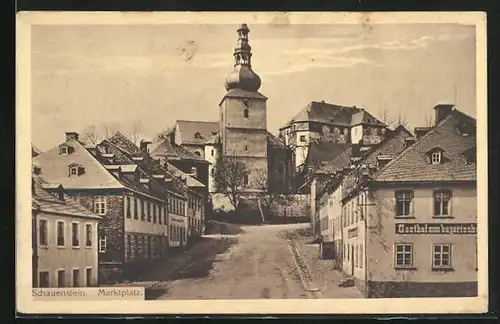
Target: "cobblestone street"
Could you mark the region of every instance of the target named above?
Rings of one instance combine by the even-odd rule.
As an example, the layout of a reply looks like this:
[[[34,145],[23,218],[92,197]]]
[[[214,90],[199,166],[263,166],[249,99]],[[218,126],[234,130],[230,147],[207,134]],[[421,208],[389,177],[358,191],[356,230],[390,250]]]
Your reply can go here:
[[[333,267],[332,261],[317,260],[317,246],[307,244],[308,237],[295,237],[302,254],[306,254],[304,260],[311,273],[314,286],[321,287],[319,292],[312,294],[304,288],[287,240],[287,234],[299,229],[308,228],[308,224],[242,226],[242,233],[222,236],[218,234],[206,236],[192,248],[148,270],[143,274],[141,282],[129,284],[136,285],[155,286],[154,293],[149,294],[149,299],[286,299],[313,298],[362,298],[361,294],[354,287],[342,288],[337,286],[342,277]]]

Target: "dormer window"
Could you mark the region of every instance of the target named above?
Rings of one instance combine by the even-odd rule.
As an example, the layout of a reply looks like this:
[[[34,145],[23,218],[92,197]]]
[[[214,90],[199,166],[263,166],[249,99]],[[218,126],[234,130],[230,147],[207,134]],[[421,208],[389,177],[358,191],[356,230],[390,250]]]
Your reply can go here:
[[[194,135],[194,138],[197,139],[201,139],[202,137],[200,133],[198,132],[197,131]]]
[[[428,161],[431,164],[442,164],[444,161],[444,152],[441,148],[437,147],[433,148],[426,153]]]
[[[441,152],[433,152],[431,156],[431,163],[434,164],[440,164],[441,162]]]
[[[66,155],[71,154],[74,150],[74,148],[66,143],[64,143],[59,146],[61,156],[62,155]]]
[[[69,175],[70,177],[75,176],[79,176],[85,173],[85,168],[81,165],[73,163],[68,166],[69,168]]]
[[[476,163],[476,147],[474,146],[470,148],[461,153],[464,159],[465,164],[467,165],[471,164]]]

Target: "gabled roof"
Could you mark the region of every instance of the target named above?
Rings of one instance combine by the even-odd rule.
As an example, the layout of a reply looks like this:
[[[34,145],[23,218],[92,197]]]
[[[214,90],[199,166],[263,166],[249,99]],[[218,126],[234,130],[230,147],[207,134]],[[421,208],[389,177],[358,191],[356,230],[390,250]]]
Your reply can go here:
[[[299,122],[315,122],[343,126],[354,126],[363,123],[384,126],[384,123],[383,123],[361,108],[353,107],[349,107],[322,102],[312,101],[285,125],[281,129],[288,127],[293,124]]]
[[[114,155],[114,163],[121,165],[128,165],[129,172],[138,172],[141,179],[151,179],[157,182],[160,189],[165,180],[152,178],[156,174],[162,174],[169,173],[160,165],[160,161],[155,160],[146,153],[142,151],[122,134],[118,132],[113,136],[105,140],[97,146],[97,151],[101,150],[105,148],[107,151],[111,151]],[[125,177],[117,177],[117,180],[125,186],[131,189],[157,198],[158,199],[164,199],[164,194],[161,192],[151,191],[142,184],[147,184],[143,180],[137,183]],[[139,156],[143,157],[143,161],[134,161],[133,158]],[[102,156],[96,151],[96,159],[102,159]],[[138,165],[135,169],[129,166],[134,164]]]
[[[156,147],[151,153],[151,157],[164,157],[172,159],[193,160],[199,162],[207,162],[201,157],[189,151],[183,147],[171,142],[169,138],[167,138]]]
[[[123,188],[123,185],[98,161],[94,157],[81,143],[75,140],[71,140],[69,144],[74,147],[74,151],[67,155],[61,155],[59,149],[59,145],[33,158],[33,164],[40,168],[40,174],[47,182],[62,184],[65,189],[114,189]],[[73,163],[85,166],[86,172],[76,177],[68,177],[68,166]]]
[[[343,151],[330,161],[328,162],[320,168],[314,173],[318,174],[325,174],[334,173],[340,170],[349,165],[351,160],[352,154],[352,146],[348,145],[348,147],[347,145],[344,151]]]
[[[198,187],[205,187],[205,185],[199,181],[187,174],[182,171],[171,164],[169,163],[165,163],[165,167],[168,168],[166,169],[176,176],[186,180],[186,184],[189,188]]]
[[[272,148],[279,148],[288,150],[289,149],[284,143],[271,133],[269,132],[267,132],[267,139],[268,145]]]
[[[196,121],[178,120],[176,123],[176,127],[177,131],[180,136],[179,140],[181,145],[188,144],[202,145],[202,144],[220,130],[218,122]],[[195,138],[196,133],[200,134],[200,138]]]
[[[315,143],[310,144],[307,157],[306,162],[308,166],[312,166],[320,164],[323,162],[328,162],[334,160],[338,156],[349,148],[351,144],[342,144],[330,142],[321,142]]]
[[[389,182],[400,181],[404,182],[417,181],[451,181],[455,180],[470,181],[476,181],[476,167],[475,163],[469,164],[465,164],[460,153],[476,144],[476,135],[463,136],[457,132],[458,125],[464,122],[473,123],[475,126],[475,119],[455,109],[434,128],[421,137],[418,141],[401,153],[373,175],[373,179],[378,182]],[[441,147],[445,153],[448,160],[442,164],[430,164],[425,153],[437,146]]]
[[[32,196],[32,202],[33,206],[41,212],[61,214],[69,216],[73,216],[89,218],[98,220],[102,218],[91,211],[90,211],[68,196],[63,194],[64,200],[60,200],[44,188],[53,188],[44,179],[36,175],[33,175],[34,183],[34,190]],[[61,186],[58,184],[52,189],[56,189]]]
[[[395,130],[391,131],[387,138],[381,143],[376,147],[367,153],[362,160],[364,164],[371,165],[376,164],[378,158],[386,159],[390,159],[394,158],[405,149],[405,138],[411,135],[410,131],[400,124]]]
[[[33,143],[31,143],[32,151],[32,157],[34,157],[42,153],[42,151],[36,147]]]

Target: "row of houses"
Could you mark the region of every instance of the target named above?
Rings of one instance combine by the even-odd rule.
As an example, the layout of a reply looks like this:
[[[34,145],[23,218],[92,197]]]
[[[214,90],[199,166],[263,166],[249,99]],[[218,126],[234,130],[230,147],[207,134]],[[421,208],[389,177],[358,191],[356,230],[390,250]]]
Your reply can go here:
[[[87,286],[132,279],[151,262],[168,256],[187,247],[201,236],[205,228],[205,208],[207,201],[207,186],[197,179],[195,170],[191,169],[192,173],[186,173],[174,165],[177,160],[182,162],[188,159],[153,158],[148,149],[149,142],[142,141],[139,148],[120,132],[94,146],[86,146],[80,141],[77,133],[68,131],[64,142],[49,151],[33,153],[33,256],[33,279],[35,287]],[[182,151],[181,147],[176,147],[176,151]]]
[[[347,277],[354,279],[356,285],[366,297],[400,297],[477,296],[477,252],[476,125],[475,119],[455,109],[453,105],[436,105],[435,109],[435,125],[430,127],[417,127],[413,134],[402,126],[388,132],[384,140],[376,145],[350,144],[334,158],[315,170],[311,187],[311,198],[314,202],[311,221],[316,224],[316,234],[319,239],[322,258],[334,258],[337,266]]]

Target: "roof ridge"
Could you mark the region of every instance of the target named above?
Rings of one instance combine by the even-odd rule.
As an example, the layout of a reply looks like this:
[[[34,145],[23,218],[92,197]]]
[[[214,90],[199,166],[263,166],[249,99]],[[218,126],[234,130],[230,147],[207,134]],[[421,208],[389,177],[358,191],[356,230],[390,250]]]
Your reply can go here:
[[[417,146],[422,143],[424,139],[428,138],[430,135],[435,133],[437,129],[441,127],[446,122],[451,119],[455,111],[461,112],[456,109],[454,109],[454,110],[434,127],[429,131],[423,135],[420,139],[410,146],[401,152],[400,154],[390,161],[379,170],[374,173],[372,177],[375,180],[380,174],[386,170],[396,162],[398,161],[404,156],[411,150],[412,150]]]

